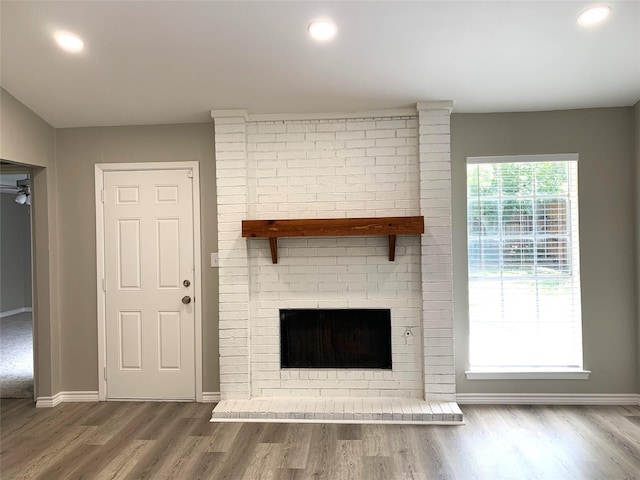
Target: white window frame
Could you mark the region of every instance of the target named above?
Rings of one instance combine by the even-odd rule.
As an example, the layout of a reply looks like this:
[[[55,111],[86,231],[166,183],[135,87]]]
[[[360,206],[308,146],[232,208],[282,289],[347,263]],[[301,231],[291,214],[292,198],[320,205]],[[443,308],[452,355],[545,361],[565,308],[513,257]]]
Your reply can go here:
[[[465,371],[467,380],[514,380],[518,379],[533,380],[549,380],[553,379],[562,380],[587,380],[591,372],[581,367],[489,367],[472,367]],[[522,155],[508,156],[495,156],[467,157],[466,161],[467,165],[471,164],[494,163],[552,162],[578,161],[580,156],[576,153],[566,154]],[[575,200],[576,202],[578,193],[574,191]],[[467,186],[467,181],[465,176],[465,193]],[[582,331],[580,335],[582,340]]]

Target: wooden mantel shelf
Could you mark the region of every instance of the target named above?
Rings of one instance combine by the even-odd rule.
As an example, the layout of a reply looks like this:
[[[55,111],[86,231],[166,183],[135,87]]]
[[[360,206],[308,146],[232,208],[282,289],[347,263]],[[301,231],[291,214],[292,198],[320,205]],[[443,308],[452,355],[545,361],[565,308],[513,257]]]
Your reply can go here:
[[[277,264],[277,238],[282,237],[309,237],[332,236],[359,236],[380,235],[389,236],[389,260],[394,261],[395,255],[396,235],[415,235],[424,233],[424,216],[410,216],[406,217],[343,218],[321,219],[260,220],[242,220],[242,236],[246,238],[269,238],[272,262]]]

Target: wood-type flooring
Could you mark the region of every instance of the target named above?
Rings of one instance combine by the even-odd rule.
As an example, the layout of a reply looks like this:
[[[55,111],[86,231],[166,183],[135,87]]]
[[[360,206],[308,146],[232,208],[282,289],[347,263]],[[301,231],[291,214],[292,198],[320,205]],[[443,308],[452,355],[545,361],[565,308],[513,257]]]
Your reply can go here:
[[[36,409],[30,400],[2,400],[1,422],[0,475],[1,480],[20,479],[198,479],[341,480],[478,479],[482,480],[521,479],[579,480],[588,479],[640,479],[640,406],[553,407],[533,406],[462,406],[466,424],[461,426],[240,423],[209,423],[212,404],[129,402],[70,403],[47,409]]]

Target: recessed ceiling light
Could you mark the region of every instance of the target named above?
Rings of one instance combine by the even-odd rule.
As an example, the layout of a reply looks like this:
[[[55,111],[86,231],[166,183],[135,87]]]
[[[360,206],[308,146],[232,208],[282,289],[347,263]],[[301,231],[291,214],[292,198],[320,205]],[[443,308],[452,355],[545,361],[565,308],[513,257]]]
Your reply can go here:
[[[64,50],[73,53],[78,53],[84,49],[84,42],[77,36],[73,34],[66,32],[55,33],[55,39],[59,46]]]
[[[327,41],[331,39],[335,36],[337,32],[337,28],[335,24],[328,20],[318,20],[313,22],[308,26],[308,30],[310,34],[315,40],[322,41]]]
[[[593,6],[583,11],[578,17],[578,24],[585,26],[589,26],[597,24],[603,21],[610,15],[611,11],[611,7],[604,5],[596,5],[598,6]]]

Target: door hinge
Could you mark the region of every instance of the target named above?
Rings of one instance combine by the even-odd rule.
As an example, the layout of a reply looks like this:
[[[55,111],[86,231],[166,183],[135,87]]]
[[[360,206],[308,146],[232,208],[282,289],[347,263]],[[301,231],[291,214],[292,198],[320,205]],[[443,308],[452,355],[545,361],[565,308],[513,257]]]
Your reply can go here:
[[[189,178],[193,178],[193,170],[189,169],[187,172],[187,177]]]
[[[104,190],[101,190],[101,202],[104,203]]]
[[[105,366],[103,370],[104,376],[104,380],[107,380],[107,369]]]
[[[106,292],[106,280],[104,277],[102,280],[102,286],[103,292]]]

